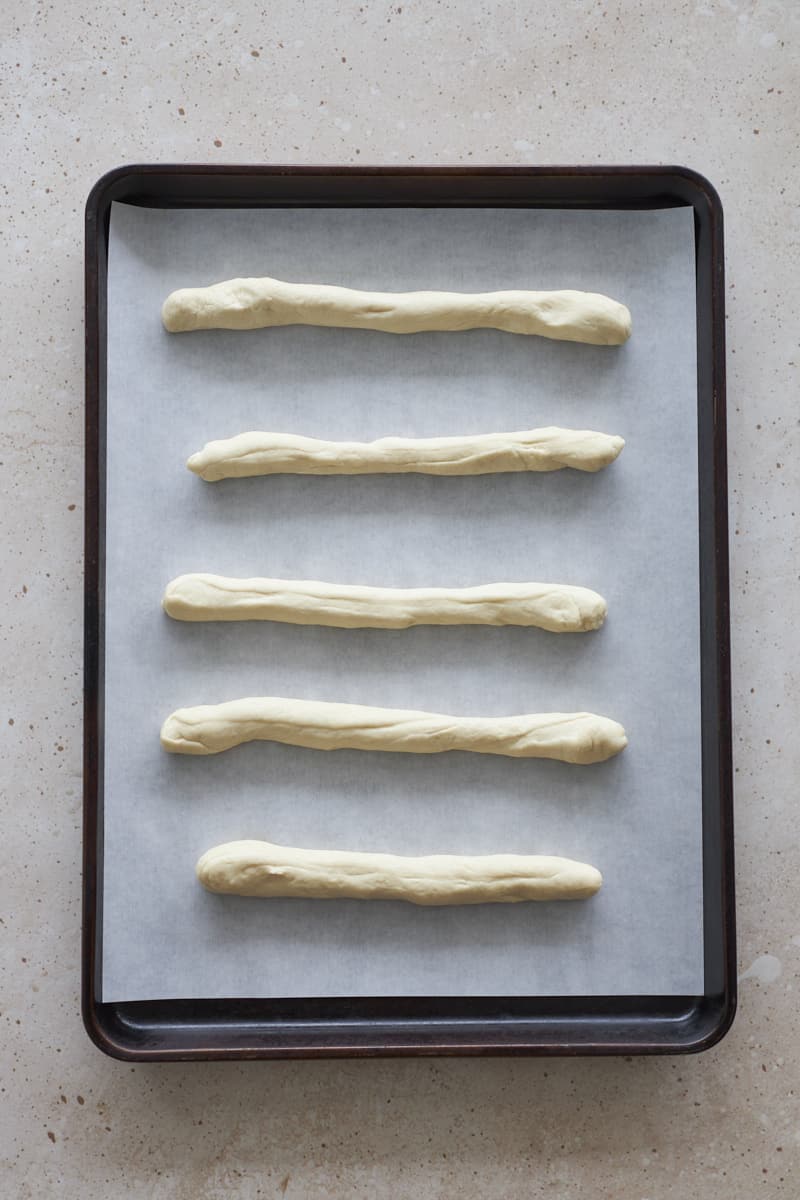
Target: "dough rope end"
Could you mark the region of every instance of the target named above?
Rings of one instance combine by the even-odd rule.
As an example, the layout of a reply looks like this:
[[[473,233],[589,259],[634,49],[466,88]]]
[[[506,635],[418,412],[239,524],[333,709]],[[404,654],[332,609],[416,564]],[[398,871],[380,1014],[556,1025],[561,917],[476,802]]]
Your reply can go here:
[[[583,886],[581,898],[587,898],[596,894],[602,886],[603,882],[603,876],[599,870],[587,864],[584,868],[584,877],[582,881]]]
[[[171,293],[163,303],[161,313],[162,321],[166,331],[172,333],[185,331],[186,327],[184,307],[180,298],[182,293],[178,290]]]
[[[599,630],[603,625],[607,616],[607,603],[600,597],[595,607],[584,614],[580,628],[582,632],[589,632]]]
[[[181,583],[185,576],[180,576],[168,583],[164,591],[161,601],[161,607],[165,614],[175,619],[183,619],[183,612],[181,604],[180,587]]]
[[[215,891],[212,882],[210,869],[213,854],[213,850],[208,850],[199,858],[196,864],[195,869],[196,876],[200,884],[209,891]]]
[[[627,306],[617,301],[608,301],[611,308],[604,330],[603,344],[615,346],[622,345],[629,340],[632,332],[632,320],[630,311]]]
[[[624,344],[630,337],[632,333],[632,317],[629,309],[625,306],[621,305],[622,310],[621,319],[621,336],[619,344]]]
[[[581,765],[590,765],[605,762],[622,752],[628,746],[628,738],[624,726],[610,718],[595,716],[591,714],[578,714],[579,719],[588,719],[590,727],[578,731],[577,737],[560,760]]]
[[[183,724],[180,718],[180,710],[166,718],[161,728],[160,735],[160,743],[163,749],[169,752],[196,755],[206,755],[213,753],[202,742],[188,738],[182,732]]]
[[[609,757],[619,754],[627,748],[629,741],[624,727],[620,723],[612,722],[614,727],[609,733],[608,739],[609,751]]]

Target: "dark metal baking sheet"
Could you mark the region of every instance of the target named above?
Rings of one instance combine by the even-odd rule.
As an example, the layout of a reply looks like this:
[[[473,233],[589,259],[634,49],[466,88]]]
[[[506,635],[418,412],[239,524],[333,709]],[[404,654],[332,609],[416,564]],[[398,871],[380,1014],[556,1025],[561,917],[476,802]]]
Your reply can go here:
[[[122,168],[98,182],[87,205],[87,550],[84,1014],[89,1033],[107,1052],[133,1058],[252,1057],[346,1053],[626,1053],[699,1049],[720,1037],[733,1015],[733,914],[730,809],[730,735],[728,663],[721,220],[718,198],[705,180],[679,168],[517,169],[350,169],[149,167]],[[100,840],[102,809],[102,628],[105,380],[105,296],[108,213],[112,199],[157,206],[425,205],[625,208],[691,204],[695,214],[697,265],[698,393],[700,522],[705,960],[706,984],[703,997],[393,999],[168,1001],[102,1004],[96,998],[101,929]]]

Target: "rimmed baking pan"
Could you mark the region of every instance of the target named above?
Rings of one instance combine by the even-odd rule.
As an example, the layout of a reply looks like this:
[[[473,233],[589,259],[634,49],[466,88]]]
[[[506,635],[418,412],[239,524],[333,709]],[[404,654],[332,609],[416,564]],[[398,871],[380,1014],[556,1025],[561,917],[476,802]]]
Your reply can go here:
[[[126,1060],[411,1055],[413,1054],[634,1054],[698,1051],[714,1044],[730,1026],[735,1009],[735,919],[733,890],[723,275],[721,203],[710,183],[683,167],[499,168],[300,168],[300,167],[138,165],[112,170],[93,187],[86,208],[86,551],[83,1013],[88,1034],[107,1053]],[[118,490],[119,450],[109,466],[109,255],[112,204],[155,210],[273,210],[276,221],[302,220],[303,211],[370,214],[365,229],[402,230],[404,225],[381,224],[381,214],[612,213],[615,222],[627,214],[682,209],[694,244],[697,419],[696,500],[693,498],[692,570],[670,581],[684,595],[697,635],[697,681],[686,701],[696,709],[696,807],[685,838],[697,862],[696,986],[680,993],[647,989],[599,995],[596,987],[567,994],[514,994],[504,981],[501,995],[479,994],[471,978],[467,995],[424,995],[418,981],[411,994],[215,995],[135,999],[108,998],[126,994],[108,940],[104,948],[104,865],[119,839],[117,808],[106,801],[110,762],[119,744],[116,645],[107,644],[108,618],[115,615],[119,546],[107,543],[109,513]],[[524,979],[536,977],[528,957],[513,946],[501,961]],[[119,898],[106,907],[105,939],[119,939]],[[663,701],[663,730],[667,742],[675,697]],[[633,436],[620,462],[637,453]],[[460,643],[452,640],[453,662],[457,666]],[[627,935],[623,921],[615,941],[623,943]],[[321,651],[341,643],[319,642]],[[615,776],[624,791],[627,775]]]

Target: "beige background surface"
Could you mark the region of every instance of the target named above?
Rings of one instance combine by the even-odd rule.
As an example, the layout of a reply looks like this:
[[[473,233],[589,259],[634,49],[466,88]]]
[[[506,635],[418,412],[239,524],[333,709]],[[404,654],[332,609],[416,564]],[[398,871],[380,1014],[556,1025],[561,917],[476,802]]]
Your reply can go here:
[[[78,3],[10,0],[2,12],[3,264],[2,387],[2,770],[4,859],[0,932],[3,956],[0,1190],[4,1195],[214,1199],[218,1197],[612,1197],[618,1199],[795,1197],[800,1189],[800,1052],[796,992],[800,959],[797,820],[798,588],[798,138],[800,7],[794,2],[647,3],[510,2],[279,4]],[[730,460],[741,996],[735,1029],[719,1047],[698,1058],[623,1061],[407,1061],[129,1067],[104,1058],[88,1043],[78,1017],[82,486],[82,209],[89,187],[102,171],[130,161],[445,163],[681,162],[705,172],[720,190],[727,218]]]

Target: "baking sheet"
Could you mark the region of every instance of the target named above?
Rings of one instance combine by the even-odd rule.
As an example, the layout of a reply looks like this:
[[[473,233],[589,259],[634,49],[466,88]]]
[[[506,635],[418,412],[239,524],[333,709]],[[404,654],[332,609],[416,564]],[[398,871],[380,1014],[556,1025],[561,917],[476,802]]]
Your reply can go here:
[[[694,994],[703,989],[694,249],[692,211],[418,210],[158,210],[113,204],[110,230],[108,318],[103,1000],[233,996]],[[160,304],[171,289],[250,273],[379,289],[581,288],[606,292],[631,306],[635,334],[622,348],[596,348],[485,331],[400,337],[369,332],[302,328],[166,335],[160,321]],[[261,743],[204,759],[167,755],[159,749],[159,724],[173,708],[262,693],[472,714],[588,709],[621,720],[630,746],[616,760],[588,767],[457,753],[432,756],[321,752]],[[196,857],[219,841],[261,837],[284,844],[406,853],[555,853],[591,862],[605,873],[602,892],[586,902],[423,909],[392,902],[257,901],[206,894],[193,877]],[[262,623],[192,625],[171,621],[159,609],[165,582],[188,571],[319,579],[397,586],[543,580],[584,584],[606,595],[610,617],[599,633],[561,636],[525,629],[421,628],[398,632],[333,630]],[[207,440],[261,427],[337,439],[522,429],[551,423],[623,434],[628,445],[614,466],[594,476],[573,472],[460,479],[278,477],[205,484],[184,469],[185,458]]]

